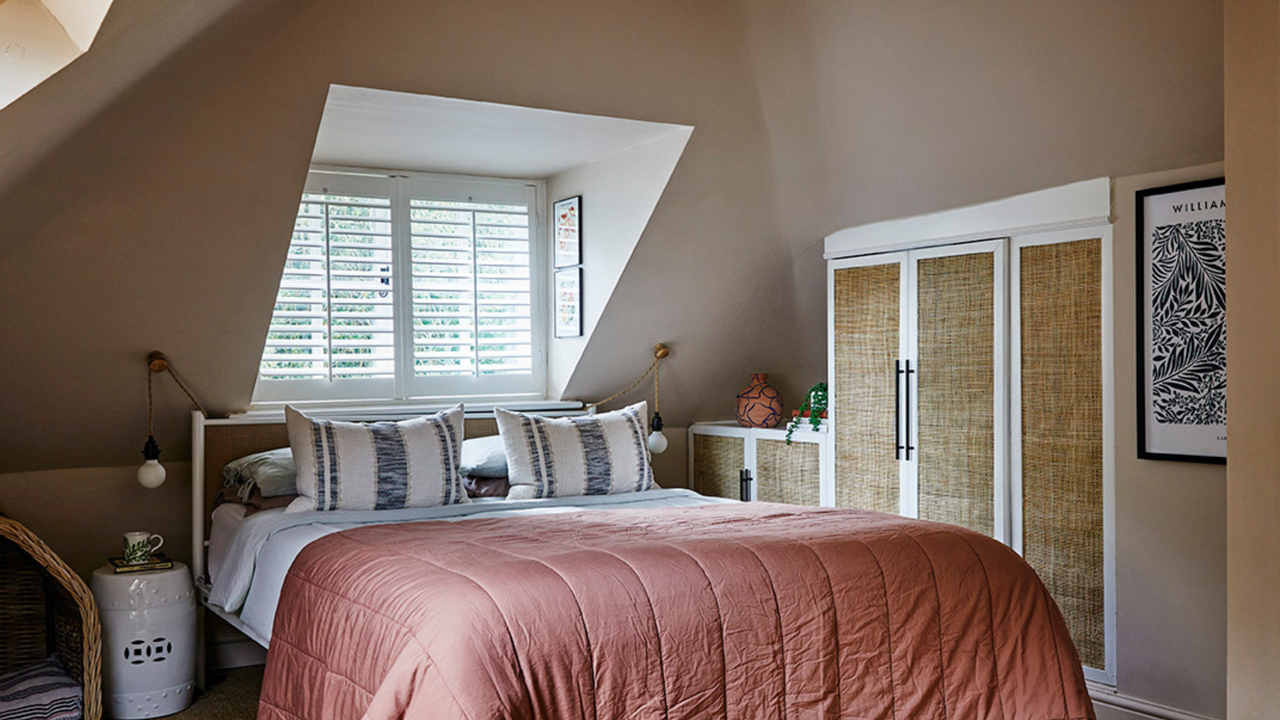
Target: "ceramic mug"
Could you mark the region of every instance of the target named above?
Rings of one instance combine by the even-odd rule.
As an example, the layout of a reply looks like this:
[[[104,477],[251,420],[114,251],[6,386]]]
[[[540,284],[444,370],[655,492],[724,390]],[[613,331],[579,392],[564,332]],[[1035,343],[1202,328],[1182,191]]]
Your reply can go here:
[[[160,535],[142,531],[125,533],[123,537],[124,557],[126,563],[137,564],[148,562],[153,554],[163,545],[163,539]],[[159,541],[153,545],[152,540]]]

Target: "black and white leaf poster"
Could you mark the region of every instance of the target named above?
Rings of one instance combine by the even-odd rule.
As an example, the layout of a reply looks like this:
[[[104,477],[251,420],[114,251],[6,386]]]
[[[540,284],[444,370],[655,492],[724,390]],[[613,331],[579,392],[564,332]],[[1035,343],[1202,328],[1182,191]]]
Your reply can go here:
[[[1144,190],[1137,193],[1138,243],[1138,285],[1140,289],[1139,356],[1139,458],[1223,462],[1226,456],[1226,274],[1225,187],[1222,179]]]

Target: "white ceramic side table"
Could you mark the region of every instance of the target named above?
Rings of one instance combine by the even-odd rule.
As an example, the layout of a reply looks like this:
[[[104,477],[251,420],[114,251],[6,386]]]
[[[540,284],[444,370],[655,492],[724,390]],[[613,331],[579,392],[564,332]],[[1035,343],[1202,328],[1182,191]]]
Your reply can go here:
[[[124,719],[161,717],[181,711],[190,705],[195,687],[196,635],[196,603],[189,570],[184,564],[174,562],[173,569],[141,573],[116,574],[111,567],[98,568],[93,574],[91,586],[101,614],[103,635],[103,704],[106,717]]]

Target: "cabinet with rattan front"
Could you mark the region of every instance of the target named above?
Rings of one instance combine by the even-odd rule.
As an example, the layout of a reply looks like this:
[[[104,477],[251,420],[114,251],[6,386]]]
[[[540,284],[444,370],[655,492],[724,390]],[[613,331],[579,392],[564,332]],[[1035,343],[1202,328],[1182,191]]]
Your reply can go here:
[[[784,429],[745,428],[732,421],[696,423],[689,428],[689,475],[691,488],[704,495],[744,500],[815,506],[832,506],[834,499],[830,453],[830,439],[825,421],[816,431],[807,425],[795,429],[789,440]]]

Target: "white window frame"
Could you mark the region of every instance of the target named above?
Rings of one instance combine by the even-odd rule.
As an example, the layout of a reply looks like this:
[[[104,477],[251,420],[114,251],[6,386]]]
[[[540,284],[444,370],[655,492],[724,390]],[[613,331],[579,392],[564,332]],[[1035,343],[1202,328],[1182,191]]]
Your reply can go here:
[[[393,379],[294,380],[264,381],[259,372],[254,388],[252,407],[266,408],[287,403],[319,405],[357,401],[367,404],[463,400],[489,402],[507,400],[524,401],[545,399],[549,302],[546,295],[547,255],[544,226],[546,195],[544,180],[483,177],[364,168],[312,166],[303,193],[384,196],[391,198],[392,216],[393,294],[396,371]],[[415,377],[413,373],[412,307],[410,202],[414,197],[468,202],[483,187],[483,201],[529,203],[532,370],[530,375],[495,376]]]

